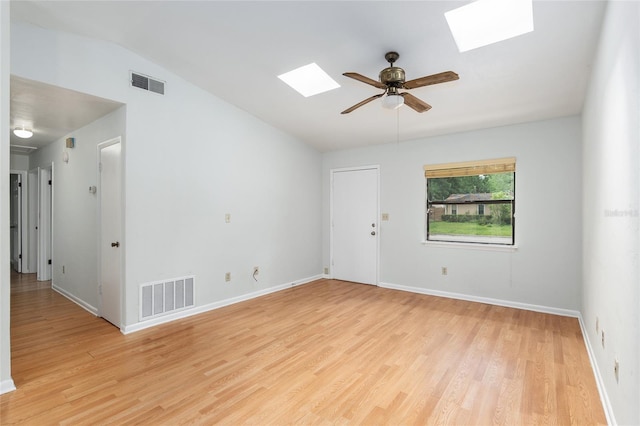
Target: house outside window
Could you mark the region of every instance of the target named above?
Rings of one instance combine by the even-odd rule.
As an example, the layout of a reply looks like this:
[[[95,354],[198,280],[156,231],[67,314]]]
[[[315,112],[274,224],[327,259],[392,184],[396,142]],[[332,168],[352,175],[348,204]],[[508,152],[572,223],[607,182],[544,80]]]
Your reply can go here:
[[[497,159],[468,162],[431,165],[424,166],[427,190],[426,211],[426,241],[432,241],[483,244],[515,245],[515,158]]]

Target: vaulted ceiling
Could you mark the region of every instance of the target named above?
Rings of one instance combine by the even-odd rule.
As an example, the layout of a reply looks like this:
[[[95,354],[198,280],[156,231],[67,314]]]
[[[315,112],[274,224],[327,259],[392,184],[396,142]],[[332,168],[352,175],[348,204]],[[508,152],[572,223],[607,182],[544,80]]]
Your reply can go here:
[[[470,2],[466,1],[148,1],[23,1],[11,2],[11,19],[116,43],[164,67],[185,79],[322,151],[356,147],[576,114],[581,112],[605,8],[604,1],[534,1],[534,32],[492,45],[463,53],[458,52],[443,13]],[[401,53],[396,65],[406,69],[407,80],[447,70],[458,72],[460,80],[416,89],[411,92],[434,107],[420,115],[406,106],[396,111],[384,110],[376,100],[349,114],[341,115],[342,110],[380,91],[375,88],[342,76],[343,72],[352,71],[376,79],[380,70],[387,66],[383,55],[391,49]],[[299,95],[278,79],[278,75],[314,61],[340,84],[340,88],[308,98]]]

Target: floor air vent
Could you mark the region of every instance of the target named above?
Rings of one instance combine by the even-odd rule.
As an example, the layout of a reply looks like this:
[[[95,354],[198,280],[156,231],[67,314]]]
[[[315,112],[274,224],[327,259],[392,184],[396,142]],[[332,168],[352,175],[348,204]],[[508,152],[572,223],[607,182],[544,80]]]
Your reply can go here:
[[[130,81],[132,86],[145,90],[164,95],[164,88],[165,84],[163,81],[157,80],[152,78],[135,72],[131,72],[131,77]]]
[[[195,306],[195,276],[184,277],[144,284],[140,285],[140,320],[146,320],[190,308]]]

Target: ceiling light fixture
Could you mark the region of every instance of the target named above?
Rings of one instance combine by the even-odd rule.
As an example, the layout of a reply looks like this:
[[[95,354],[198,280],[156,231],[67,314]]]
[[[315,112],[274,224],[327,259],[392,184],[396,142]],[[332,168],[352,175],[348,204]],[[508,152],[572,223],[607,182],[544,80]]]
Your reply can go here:
[[[278,76],[277,77],[304,96],[307,97],[328,91],[341,86],[314,62]]]
[[[445,13],[445,16],[460,53],[508,39],[530,32],[534,30],[533,21],[532,0],[479,0]]]
[[[404,105],[404,99],[401,95],[397,94],[389,94],[382,98],[382,105],[384,109],[394,110],[399,108]]]
[[[15,128],[13,131],[14,135],[20,138],[27,139],[32,137],[33,136],[33,132],[32,131],[27,129],[23,126],[20,128]]]

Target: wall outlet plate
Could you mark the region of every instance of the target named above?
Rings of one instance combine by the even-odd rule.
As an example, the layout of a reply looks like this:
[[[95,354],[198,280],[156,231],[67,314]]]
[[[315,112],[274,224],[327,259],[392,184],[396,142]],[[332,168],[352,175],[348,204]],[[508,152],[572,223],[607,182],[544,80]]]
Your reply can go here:
[[[231,274],[232,273],[228,272],[226,273],[225,274],[225,282],[227,282],[231,281]]]

